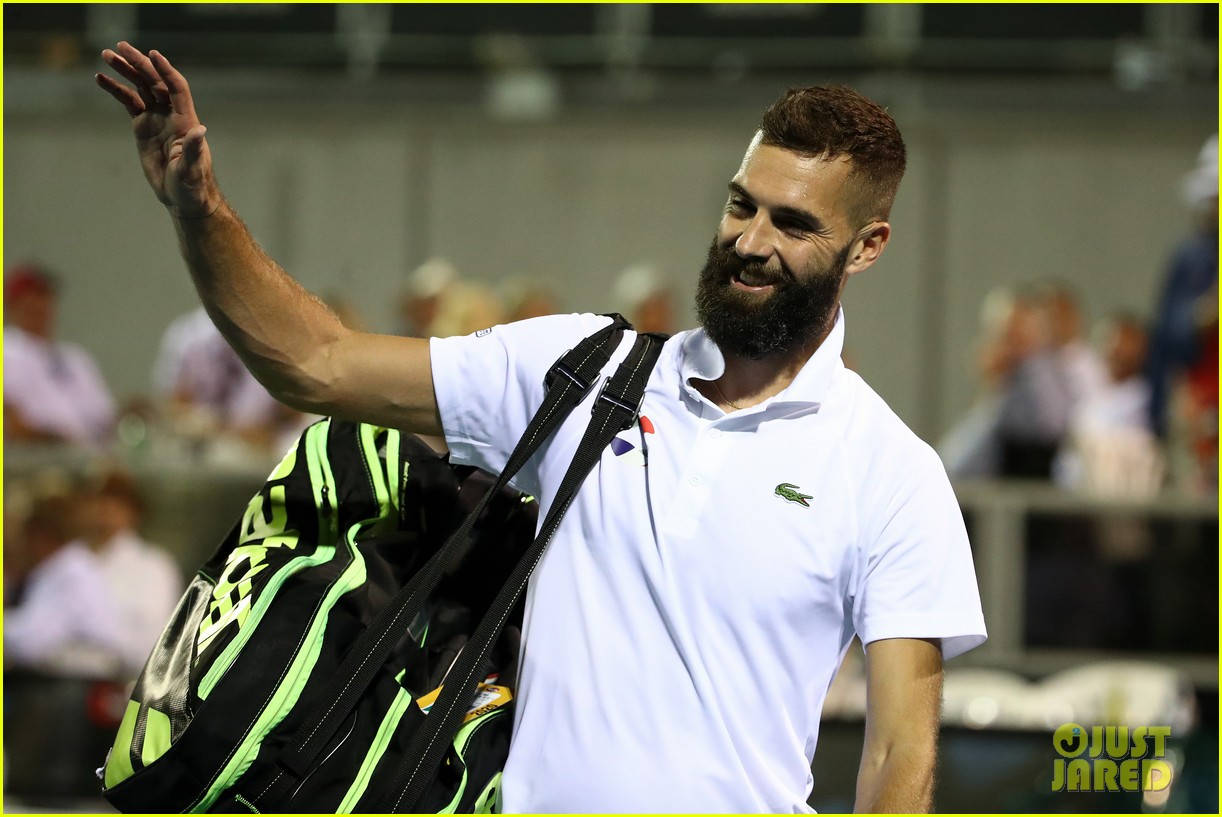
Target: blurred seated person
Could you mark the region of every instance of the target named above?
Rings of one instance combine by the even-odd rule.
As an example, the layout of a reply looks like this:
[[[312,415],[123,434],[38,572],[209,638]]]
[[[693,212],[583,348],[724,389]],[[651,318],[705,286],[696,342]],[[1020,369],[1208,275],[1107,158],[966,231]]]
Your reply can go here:
[[[991,292],[982,308],[983,339],[977,361],[983,391],[970,412],[939,443],[938,450],[952,479],[971,477],[1050,478],[1055,455],[1068,426],[1074,399],[1053,346],[1047,310],[1038,292]]]
[[[979,315],[980,328],[977,339],[973,345],[977,387],[973,402],[967,413],[955,422],[939,441],[936,447],[951,480],[997,477],[1000,471],[1000,443],[998,435],[998,415],[1000,404],[1000,393],[1006,367],[999,352],[1002,335],[1006,332],[1014,306],[1015,294],[1006,288],[995,288],[986,295],[981,304]]]
[[[19,530],[20,562],[27,566],[12,599],[6,599],[3,631],[5,667],[9,669],[21,666],[57,674],[89,677],[116,676],[125,671],[125,638],[122,615],[108,583],[102,578],[102,560],[82,542],[73,540],[72,520],[77,516],[74,496],[60,495],[36,499]],[[143,592],[137,585],[128,592]]]
[[[1163,470],[1162,455],[1149,421],[1150,386],[1143,374],[1147,348],[1147,334],[1143,323],[1133,315],[1115,314],[1103,325],[1102,338],[1107,380],[1102,387],[1080,404],[1074,413],[1064,448],[1057,461],[1056,474],[1058,482],[1102,494],[1132,496],[1147,496],[1156,493],[1161,485]]]
[[[144,510],[144,503],[136,485],[129,475],[115,469],[103,475],[83,493],[78,504],[81,540],[95,555],[99,563],[99,577],[109,589],[117,603],[121,622],[125,667],[134,674],[139,671],[174,610],[184,588],[183,572],[173,558],[161,548],[146,542],[138,533]]]
[[[506,309],[505,322],[515,322],[531,318],[558,314],[563,311],[558,299],[546,284],[531,279],[513,278],[503,283],[500,289],[501,297]]]
[[[231,435],[255,447],[279,449],[286,429],[294,435],[309,422],[301,414],[278,402],[250,373],[214,325],[203,308],[200,307],[175,319],[164,332],[153,370],[154,392],[166,403],[171,426],[178,434],[201,439]]]
[[[428,337],[448,337],[466,335],[505,322],[505,309],[493,289],[483,284],[469,281],[457,281],[450,284],[438,297],[434,317],[428,328]]]
[[[411,337],[429,337],[433,335],[430,330],[436,318],[444,292],[460,280],[455,266],[443,258],[433,256],[409,273],[404,283],[398,301],[398,333]]]
[[[1060,365],[1064,376],[1072,414],[1082,402],[1094,395],[1104,384],[1107,378],[1103,361],[1083,336],[1083,321],[1077,296],[1067,284],[1053,283],[1043,288],[1042,306],[1046,314],[1052,354]]]
[[[625,268],[618,276],[613,287],[612,298],[615,308],[629,320],[637,331],[671,334],[676,331],[674,299],[673,291],[656,266],[646,263],[638,263]]]
[[[1000,446],[999,476],[1013,478],[1049,479],[1057,450],[1067,430],[1074,403],[1074,396],[1054,345],[1046,312],[1038,295],[1023,292],[1016,297],[1004,331],[990,361],[1002,381],[998,412],[998,434]]]
[[[92,445],[104,443],[111,438],[115,421],[115,405],[111,394],[92,356],[77,344],[55,340],[58,285],[49,273],[37,264],[22,264],[8,270],[5,277],[4,378],[4,403],[5,441],[48,442],[67,442]]]

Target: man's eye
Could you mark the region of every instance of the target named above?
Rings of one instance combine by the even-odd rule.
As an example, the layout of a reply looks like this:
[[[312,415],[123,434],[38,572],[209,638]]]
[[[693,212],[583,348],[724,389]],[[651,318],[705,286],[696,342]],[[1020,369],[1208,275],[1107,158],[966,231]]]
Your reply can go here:
[[[738,198],[731,198],[727,204],[727,211],[744,213],[752,210],[750,203],[745,200]]]

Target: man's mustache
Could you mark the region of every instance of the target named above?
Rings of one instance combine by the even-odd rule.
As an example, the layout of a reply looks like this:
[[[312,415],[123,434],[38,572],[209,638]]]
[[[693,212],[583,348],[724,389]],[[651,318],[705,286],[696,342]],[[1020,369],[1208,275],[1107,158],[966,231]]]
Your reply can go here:
[[[718,251],[717,265],[727,278],[746,273],[756,278],[764,280],[766,284],[779,284],[793,281],[793,276],[783,266],[779,271],[770,269],[763,263],[759,261],[739,256],[733,249],[723,249]]]

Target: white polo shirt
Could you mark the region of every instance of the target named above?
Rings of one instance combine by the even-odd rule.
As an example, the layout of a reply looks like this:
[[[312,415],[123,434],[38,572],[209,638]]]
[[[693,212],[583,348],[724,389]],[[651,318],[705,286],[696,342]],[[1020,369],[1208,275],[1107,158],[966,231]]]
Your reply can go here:
[[[864,642],[893,637],[941,638],[946,658],[982,643],[985,631],[966,532],[951,486],[934,451],[907,429],[872,390],[840,361],[845,325],[841,314],[833,331],[786,390],[757,406],[726,414],[692,388],[689,378],[714,379],[723,374],[724,358],[702,329],[680,333],[667,342],[647,387],[640,422],[611,445],[583,485],[531,580],[527,601],[517,718],[502,790],[507,812],[806,812],[821,708],[829,684],[855,632]],[[559,355],[609,320],[588,314],[539,318],[430,343],[434,387],[452,460],[499,472],[544,395],[544,374]],[[543,517],[589,419],[593,391],[516,481],[518,488],[538,496]],[[632,345],[630,332],[603,374],[610,374]]]

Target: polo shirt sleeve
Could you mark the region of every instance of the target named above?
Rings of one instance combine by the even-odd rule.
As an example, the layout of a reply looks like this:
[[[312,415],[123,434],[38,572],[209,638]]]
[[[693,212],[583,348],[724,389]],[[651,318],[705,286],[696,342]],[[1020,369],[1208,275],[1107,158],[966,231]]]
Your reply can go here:
[[[610,318],[592,313],[541,317],[492,327],[466,336],[430,339],[430,359],[436,400],[451,461],[499,474],[544,397],[544,377],[556,360],[585,337],[610,323]],[[512,482],[517,489],[534,494],[540,493],[531,463]]]
[[[886,638],[941,638],[943,656],[946,660],[982,644],[987,637],[970,547],[961,512],[944,469],[933,450],[921,443],[920,448],[904,458],[903,472],[892,486],[889,499],[878,502],[882,510],[867,537],[860,562],[853,608],[854,627],[863,644]]]

